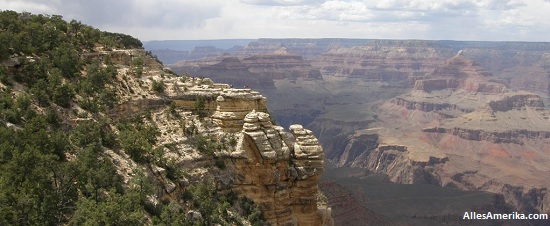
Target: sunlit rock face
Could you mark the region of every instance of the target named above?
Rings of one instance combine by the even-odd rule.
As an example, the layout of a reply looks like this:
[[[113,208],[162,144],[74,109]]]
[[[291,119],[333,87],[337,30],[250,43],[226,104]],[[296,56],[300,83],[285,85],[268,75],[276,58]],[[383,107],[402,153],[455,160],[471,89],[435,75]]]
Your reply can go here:
[[[321,211],[318,207],[317,196],[319,192],[317,182],[324,169],[324,153],[316,138],[311,134],[313,133],[299,125],[293,125],[289,128],[295,142],[291,141],[282,127],[273,125],[269,120],[269,114],[262,112],[257,112],[253,110],[245,116],[242,130],[239,134],[239,143],[235,151],[231,155],[234,166],[235,179],[233,189],[234,190],[260,204],[264,209],[264,216],[271,223],[275,225],[331,225],[330,210]]]

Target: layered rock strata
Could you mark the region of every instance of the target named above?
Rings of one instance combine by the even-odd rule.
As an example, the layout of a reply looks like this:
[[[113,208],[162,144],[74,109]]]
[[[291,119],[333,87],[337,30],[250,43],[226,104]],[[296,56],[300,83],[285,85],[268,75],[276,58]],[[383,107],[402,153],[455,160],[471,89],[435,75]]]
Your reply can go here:
[[[417,101],[406,99],[401,97],[397,97],[391,100],[390,99],[390,103],[405,107],[407,109],[412,110],[417,109],[415,110],[420,110],[425,112],[429,112],[445,110],[451,109],[452,110],[457,110],[464,113],[467,113],[472,111],[471,109],[467,109],[463,108],[462,107],[455,104],[443,103],[439,103],[423,101]]]
[[[232,190],[251,199],[262,207],[266,220],[273,225],[330,225],[330,209],[321,210],[318,206],[317,196],[318,192],[317,182],[324,169],[323,164],[324,154],[317,140],[310,131],[299,125],[291,125],[290,130],[296,143],[291,142],[282,127],[273,125],[270,121],[267,113],[252,111],[246,115],[236,150],[231,154],[235,175]]]
[[[219,82],[232,84],[238,87],[252,87],[262,89],[270,89],[274,88],[274,80],[287,79],[300,79],[317,80],[322,79],[320,71],[312,66],[309,62],[298,55],[290,54],[283,48],[272,52],[259,55],[247,56],[222,56],[211,59],[206,59],[178,64],[172,67],[175,71],[191,73],[195,75],[209,77]]]
[[[354,78],[359,78],[369,81],[400,81],[407,82],[411,76],[422,76],[433,71],[436,66],[445,59],[453,55],[452,49],[432,43],[424,41],[418,41],[406,40],[402,41],[392,40],[375,40],[365,44],[349,47],[342,46],[331,49],[322,55],[314,59],[313,65],[319,67],[324,76],[332,76]]]
[[[440,185],[441,181],[438,175],[433,172],[436,167],[449,161],[448,157],[440,154],[431,154],[420,157],[415,157],[418,151],[410,151],[408,146],[397,144],[381,144],[374,150],[370,154],[364,161],[363,166],[373,172],[380,173],[388,175],[389,179],[394,182],[409,184],[419,183]]]
[[[482,67],[476,62],[465,57],[460,50],[457,55],[447,60],[441,65],[436,68],[430,73],[423,77],[414,79],[414,89],[429,92],[436,90],[455,89],[461,89],[471,93],[479,93],[498,94],[508,91],[504,84],[490,81],[486,78],[494,76]]]
[[[550,112],[545,110],[545,106],[540,96],[528,93],[523,92],[519,93],[509,93],[496,100],[488,101],[485,106],[481,107],[474,112],[464,115],[436,127],[423,128],[421,132],[434,133],[447,133],[468,140],[487,141],[495,143],[507,143],[524,144],[526,139],[532,139],[541,140],[550,138],[550,133],[547,126],[550,126],[550,122],[548,119]]]

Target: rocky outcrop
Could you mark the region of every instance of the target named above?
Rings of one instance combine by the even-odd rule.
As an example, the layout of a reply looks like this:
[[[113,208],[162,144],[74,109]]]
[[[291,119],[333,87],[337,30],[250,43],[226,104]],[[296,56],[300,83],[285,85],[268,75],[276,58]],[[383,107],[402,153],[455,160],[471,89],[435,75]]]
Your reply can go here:
[[[421,90],[426,92],[430,92],[434,90],[454,89],[458,88],[460,82],[455,79],[426,79],[424,80],[417,80],[414,85],[413,89],[416,90]]]
[[[212,116],[215,123],[225,130],[232,132],[242,130],[244,123],[246,114],[253,110],[266,111],[266,99],[258,93],[247,90],[239,90],[229,89],[226,91],[221,93],[216,99],[217,106],[215,111]],[[269,114],[267,117],[269,121]]]
[[[323,163],[324,159],[324,154],[317,140],[310,131],[299,125],[291,125],[290,130],[296,143],[290,141],[282,127],[275,126],[270,122],[268,113],[251,111],[245,118],[243,127],[236,150],[231,155],[235,175],[232,190],[251,199],[263,208],[264,216],[268,222],[274,225],[330,225],[330,209],[318,209],[317,193],[319,192],[317,182],[324,169]]]
[[[538,110],[546,108],[542,99],[539,95],[524,93],[515,93],[513,94],[509,94],[505,95],[502,99],[491,101],[487,104],[491,111],[495,112],[500,111],[521,110],[527,108],[525,107],[530,107]]]
[[[550,199],[548,195],[548,188],[535,188],[527,189],[521,186],[516,186],[505,184],[507,185],[502,186],[500,193],[502,193],[506,200],[506,202],[518,207],[523,210],[529,213],[549,213],[548,207],[550,204]]]
[[[172,100],[176,108],[185,111],[203,111],[205,119],[210,119],[215,128],[201,129],[208,133],[233,137],[236,143],[233,149],[222,151],[215,154],[225,162],[227,169],[219,181],[219,185],[222,189],[235,191],[238,195],[248,197],[261,207],[265,218],[271,225],[331,225],[330,207],[323,206],[317,199],[319,191],[317,182],[324,169],[324,153],[316,138],[310,130],[305,129],[300,125],[291,125],[290,129],[293,139],[288,138],[286,131],[281,127],[272,124],[270,115],[266,111],[266,98],[257,92],[249,89],[235,89],[225,84],[217,84],[208,79],[190,78],[184,81],[166,79],[167,90],[166,97]],[[177,91],[182,89],[186,91]]]
[[[446,103],[439,103],[431,102],[417,101],[409,100],[401,97],[397,97],[391,100],[390,99],[390,103],[405,107],[406,109],[413,110],[418,110],[426,112],[439,111],[449,109],[455,110],[459,110],[460,112],[467,113],[473,111],[470,109],[464,109],[457,105]]]
[[[368,156],[365,167],[372,172],[381,173],[388,176],[391,181],[398,183],[403,183],[407,184],[418,183],[431,184],[440,185],[441,181],[438,174],[434,172],[434,167],[438,164],[443,164],[448,161],[448,157],[442,157],[430,156],[424,160],[412,159],[409,156],[409,152],[407,147],[402,145],[382,144]]]
[[[498,131],[487,131],[480,129],[452,128],[447,128],[435,127],[433,128],[428,128],[422,129],[423,132],[432,133],[446,133],[451,134],[466,140],[487,141],[495,143],[508,143],[523,144],[525,139],[545,139],[550,138],[550,131],[532,131],[524,129],[525,130],[517,130],[497,132]]]

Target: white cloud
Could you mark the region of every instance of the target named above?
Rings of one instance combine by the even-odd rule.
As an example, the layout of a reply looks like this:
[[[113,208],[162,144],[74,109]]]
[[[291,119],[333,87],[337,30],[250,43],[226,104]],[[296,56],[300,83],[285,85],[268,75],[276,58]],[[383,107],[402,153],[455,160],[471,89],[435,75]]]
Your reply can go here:
[[[240,0],[240,2],[247,4],[255,5],[274,6],[296,6],[303,5],[318,4],[323,2],[325,0]]]
[[[68,19],[75,19],[102,29],[118,32],[128,33],[144,40],[161,39],[211,39],[276,37],[311,38],[334,37],[357,38],[429,39],[507,40],[526,40],[549,41],[546,33],[550,28],[549,20],[550,0],[156,0],[93,0],[0,0],[0,8],[38,13],[59,14]]]

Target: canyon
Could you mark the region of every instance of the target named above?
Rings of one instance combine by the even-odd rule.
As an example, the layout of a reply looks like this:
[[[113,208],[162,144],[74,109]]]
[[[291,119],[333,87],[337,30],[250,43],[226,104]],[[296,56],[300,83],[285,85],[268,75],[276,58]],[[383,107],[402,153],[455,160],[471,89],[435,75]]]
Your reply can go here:
[[[302,124],[316,136],[325,153],[324,158],[336,167],[350,167],[362,169],[365,174],[383,174],[390,182],[404,184],[425,184],[466,191],[481,191],[493,194],[499,202],[488,202],[493,206],[509,205],[504,209],[535,213],[549,213],[550,198],[546,194],[549,178],[550,123],[548,106],[550,91],[550,43],[396,40],[308,39],[257,39],[226,48],[208,48],[208,57],[185,57],[168,65],[173,71],[198,77],[210,77],[216,82],[226,83],[238,88],[251,88],[259,91],[268,98],[267,105],[277,124],[286,127],[295,124]],[[332,192],[341,188],[331,182],[320,182]],[[383,217],[372,216],[387,225],[400,225],[399,221],[388,221]],[[163,52],[150,48],[146,42],[145,47],[163,60]],[[339,210],[333,213],[335,224],[339,224],[337,213],[347,214]],[[532,221],[530,225],[546,225],[546,221]]]

